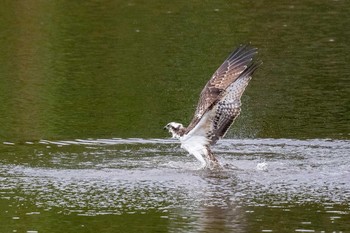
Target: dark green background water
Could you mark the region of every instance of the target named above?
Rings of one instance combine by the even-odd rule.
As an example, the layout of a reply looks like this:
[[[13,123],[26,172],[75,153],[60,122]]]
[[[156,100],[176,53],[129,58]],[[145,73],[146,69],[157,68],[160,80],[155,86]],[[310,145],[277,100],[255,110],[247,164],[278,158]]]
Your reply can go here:
[[[239,137],[310,138],[349,138],[349,99],[350,91],[348,62],[350,58],[349,3],[345,1],[305,1],[292,2],[272,1],[176,1],[25,1],[6,1],[1,3],[0,36],[0,102],[0,139],[7,141],[101,137],[144,137],[148,138],[165,137],[165,133],[160,130],[169,121],[179,121],[187,124],[192,116],[199,93],[211,75],[231,51],[241,43],[251,42],[259,51],[264,64],[256,74],[243,99],[243,112],[230,136]]]
[[[272,232],[350,232],[350,183],[350,142],[350,29],[350,2],[345,0],[244,1],[64,1],[29,0],[25,1],[1,1],[0,7],[0,232]],[[194,171],[197,163],[174,142],[163,139],[170,136],[161,129],[168,122],[175,121],[187,124],[191,119],[201,90],[212,74],[234,48],[243,42],[259,48],[259,57],[264,63],[255,74],[243,97],[243,111],[227,136],[228,140],[221,143],[214,150],[222,164],[228,165],[227,172]],[[121,140],[110,138],[141,138]]]

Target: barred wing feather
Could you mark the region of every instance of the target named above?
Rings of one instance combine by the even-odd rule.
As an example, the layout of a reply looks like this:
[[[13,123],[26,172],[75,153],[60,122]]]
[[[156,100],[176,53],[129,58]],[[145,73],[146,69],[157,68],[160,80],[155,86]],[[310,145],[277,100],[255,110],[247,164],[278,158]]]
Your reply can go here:
[[[211,144],[212,145],[216,143],[220,138],[224,137],[226,133],[234,121],[239,115],[241,110],[241,97],[247,86],[250,80],[253,73],[261,63],[257,62],[258,63],[252,63],[241,73],[239,77],[224,90],[216,104],[206,113],[204,115],[199,122],[192,131],[189,132],[189,135],[194,136],[204,136],[208,139],[201,142],[207,142],[207,145]]]
[[[187,132],[193,129],[200,120],[204,114],[212,108],[214,104],[218,102],[221,97],[223,93],[247,68],[247,67],[251,62],[254,56],[257,52],[257,48],[252,48],[246,45],[242,45],[231,54],[216,71],[212,76],[205,86],[201,93],[195,113],[193,118],[191,122],[187,128]]]

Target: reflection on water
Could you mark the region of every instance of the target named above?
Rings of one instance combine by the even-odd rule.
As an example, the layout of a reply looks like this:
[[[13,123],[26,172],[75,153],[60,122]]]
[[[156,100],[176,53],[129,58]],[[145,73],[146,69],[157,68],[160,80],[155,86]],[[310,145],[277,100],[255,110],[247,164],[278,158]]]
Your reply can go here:
[[[52,217],[61,219],[70,214],[76,222],[82,217],[112,216],[110,222],[114,219],[128,219],[130,214],[137,218],[149,215],[164,227],[178,231],[227,231],[237,230],[253,232],[284,229],[288,230],[341,231],[348,229],[350,217],[349,207],[350,193],[349,179],[350,175],[349,141],[329,140],[309,140],[305,141],[284,139],[224,140],[214,149],[223,167],[221,170],[197,170],[199,165],[194,158],[186,156],[174,140],[111,139],[90,140],[52,141],[45,140],[31,144],[19,145],[23,150],[23,154],[14,155],[10,150],[17,145],[7,145],[2,148],[9,153],[3,153],[4,159],[0,165],[1,187],[0,198],[5,213],[2,218],[17,217],[19,227],[23,217],[33,216],[40,222],[47,218],[49,213],[55,213]],[[260,164],[264,164],[264,169],[259,169]]]

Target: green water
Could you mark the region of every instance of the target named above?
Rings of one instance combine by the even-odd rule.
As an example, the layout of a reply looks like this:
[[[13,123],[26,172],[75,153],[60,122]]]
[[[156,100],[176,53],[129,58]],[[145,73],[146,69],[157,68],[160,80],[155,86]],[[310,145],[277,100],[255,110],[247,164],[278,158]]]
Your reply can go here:
[[[230,136],[248,137],[301,138],[349,138],[349,68],[347,64],[350,59],[349,44],[350,33],[347,29],[350,20],[348,14],[350,7],[346,1],[296,1],[285,5],[278,1],[248,2],[175,2],[69,1],[6,1],[1,8],[0,66],[1,139],[13,141],[98,137],[164,137],[165,133],[160,130],[164,124],[172,120],[187,123],[191,118],[200,91],[211,75],[233,49],[241,43],[249,42],[260,49],[260,57],[264,64],[256,74],[243,99],[244,106],[243,113]]]
[[[350,30],[350,3],[344,0],[324,1],[300,0],[288,2],[275,1],[60,1],[29,0],[25,1],[2,1],[0,5],[0,232],[253,232],[350,232],[349,186],[350,174],[349,148],[350,132]],[[228,171],[218,174],[195,171],[196,161],[179,148],[176,142],[164,140],[170,136],[161,129],[168,122],[175,121],[187,124],[191,119],[200,91],[212,74],[234,48],[243,43],[250,43],[259,49],[259,57],[264,63],[255,74],[243,97],[242,114],[227,135],[228,141],[218,145],[214,150],[222,163],[228,164]],[[268,169],[258,169],[266,163]]]

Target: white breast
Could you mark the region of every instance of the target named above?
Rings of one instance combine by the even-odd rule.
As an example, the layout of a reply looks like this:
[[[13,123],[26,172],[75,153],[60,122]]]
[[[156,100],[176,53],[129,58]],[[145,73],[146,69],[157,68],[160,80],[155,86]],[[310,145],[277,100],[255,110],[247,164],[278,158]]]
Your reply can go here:
[[[207,147],[210,143],[210,142],[206,135],[210,129],[210,124],[209,117],[211,113],[210,114],[210,111],[205,114],[204,115],[197,125],[187,134],[181,137],[180,136],[181,147],[193,155],[201,162],[202,166],[206,166],[206,161],[205,159],[208,155]]]

